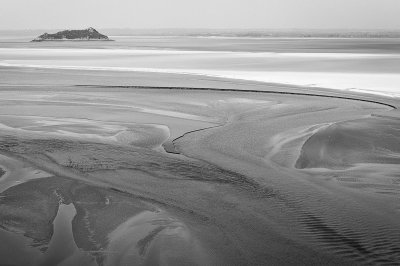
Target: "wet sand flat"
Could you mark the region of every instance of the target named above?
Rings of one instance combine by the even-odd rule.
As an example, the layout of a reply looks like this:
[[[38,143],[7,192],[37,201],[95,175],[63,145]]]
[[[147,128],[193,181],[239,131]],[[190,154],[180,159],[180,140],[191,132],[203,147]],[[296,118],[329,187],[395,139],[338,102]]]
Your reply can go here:
[[[70,80],[81,81],[80,73],[72,70],[31,70],[33,75],[46,76],[46,84],[38,84],[33,77],[30,84],[3,84],[0,88],[0,169],[6,169],[6,174],[0,178],[0,238],[5,239],[14,247],[14,256],[9,255],[10,246],[0,244],[0,256],[6,264],[29,265],[48,265],[55,262],[64,265],[124,265],[128,263],[139,265],[260,265],[350,265],[359,264],[394,265],[400,263],[400,212],[399,149],[398,142],[400,126],[396,99],[345,92],[339,94],[331,91],[206,77],[137,73],[119,73],[110,78],[103,72],[88,72],[92,77],[73,84]],[[11,68],[3,72],[10,76],[20,75]],[[68,242],[68,248],[60,249],[60,240]],[[130,86],[118,84],[119,80],[129,81]],[[61,75],[69,76],[68,82],[57,78]]]

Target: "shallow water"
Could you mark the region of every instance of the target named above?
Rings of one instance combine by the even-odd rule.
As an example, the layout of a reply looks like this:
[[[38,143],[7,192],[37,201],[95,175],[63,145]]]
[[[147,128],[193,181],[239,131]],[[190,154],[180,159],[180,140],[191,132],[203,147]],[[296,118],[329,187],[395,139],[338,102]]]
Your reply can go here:
[[[115,42],[94,45],[85,43],[61,42],[42,43],[34,44],[26,42],[0,42],[0,66],[9,67],[74,69],[83,70],[104,70],[190,74],[288,84],[310,87],[321,87],[344,90],[349,90],[367,93],[375,93],[390,96],[399,96],[398,88],[400,84],[400,51],[393,48],[400,43],[397,39],[325,39],[267,39],[253,40],[246,42],[239,38],[230,40],[216,39],[199,41],[198,46],[185,46],[181,44],[196,41],[186,37],[170,37],[144,38],[137,37],[125,38],[117,37]],[[226,49],[220,49],[217,44]],[[279,48],[281,44],[285,48]]]
[[[80,265],[96,265],[94,258],[77,247],[75,241],[74,241],[72,224],[73,220],[76,215],[76,210],[73,204],[71,203],[67,205],[61,203],[58,208],[58,212],[53,222],[54,231],[45,253],[38,257],[36,265],[73,265],[71,264]]]

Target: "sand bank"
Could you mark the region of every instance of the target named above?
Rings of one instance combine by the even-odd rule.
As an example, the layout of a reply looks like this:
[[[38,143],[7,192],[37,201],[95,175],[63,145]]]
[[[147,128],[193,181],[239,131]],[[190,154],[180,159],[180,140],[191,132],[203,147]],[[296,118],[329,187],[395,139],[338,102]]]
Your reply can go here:
[[[1,165],[11,160],[53,175],[6,187],[1,194],[0,219],[4,235],[14,232],[28,243],[20,246],[32,248],[32,240],[43,253],[50,249],[48,245],[56,235],[50,230],[60,216],[73,233],[73,244],[100,265],[115,264],[115,258],[139,261],[143,264],[149,259],[165,258],[162,252],[166,247],[175,258],[201,265],[252,265],[275,264],[284,265],[315,264],[336,265],[340,264],[399,263],[399,214],[397,201],[399,192],[398,163],[392,163],[390,171],[383,172],[390,158],[397,158],[397,144],[398,112],[391,107],[396,101],[384,98],[374,99],[347,93],[348,98],[335,98],[335,94],[325,96],[290,94],[291,88],[275,88],[274,93],[266,93],[273,85],[247,84],[232,80],[196,80],[199,87],[206,83],[212,87],[254,89],[264,86],[264,93],[236,91],[89,86],[58,86],[52,90],[41,86],[1,87],[0,122],[8,127],[0,129],[0,153],[8,156]],[[143,136],[159,135],[159,124],[170,129],[169,139],[181,156],[173,156],[153,149],[151,145],[131,145],[130,141],[118,143],[101,141],[83,137],[74,138],[67,134],[50,135],[42,133],[60,130],[85,134],[90,133],[107,135],[118,126],[118,131],[129,123],[144,127]],[[358,155],[347,159],[351,164],[341,165],[340,169],[329,167],[337,151],[331,149],[328,135],[333,135],[343,146],[341,158],[347,158],[346,145],[353,134],[359,134],[364,142]],[[188,75],[168,81],[179,86],[194,82]],[[313,158],[314,150],[326,150],[326,157]],[[303,170],[295,166],[302,156],[308,161]],[[59,216],[59,210],[72,209],[77,213]],[[378,133],[391,135],[386,144]],[[140,111],[155,108],[157,113]],[[161,77],[156,82],[167,82]]]

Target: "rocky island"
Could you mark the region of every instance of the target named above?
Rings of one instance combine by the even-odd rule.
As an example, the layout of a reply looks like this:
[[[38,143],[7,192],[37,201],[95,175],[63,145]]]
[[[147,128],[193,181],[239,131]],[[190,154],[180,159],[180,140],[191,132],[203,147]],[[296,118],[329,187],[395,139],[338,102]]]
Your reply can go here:
[[[91,27],[87,28],[89,29],[79,30],[66,30],[58,32],[54,34],[51,34],[45,33],[34,39],[32,42],[53,41],[64,41],[75,40],[84,41],[93,40],[100,41],[98,40],[105,41],[111,41],[107,36],[100,33],[98,31]]]

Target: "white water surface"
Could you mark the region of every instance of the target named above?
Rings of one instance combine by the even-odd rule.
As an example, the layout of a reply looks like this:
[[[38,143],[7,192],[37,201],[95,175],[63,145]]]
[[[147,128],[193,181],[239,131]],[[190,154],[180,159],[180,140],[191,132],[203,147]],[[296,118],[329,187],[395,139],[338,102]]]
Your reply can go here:
[[[138,49],[131,44],[126,47],[87,48],[71,47],[40,47],[34,48],[30,46],[16,48],[8,47],[0,48],[0,66],[8,67],[91,70],[108,71],[126,71],[198,75],[273,83],[296,85],[308,87],[318,87],[382,95],[392,97],[400,97],[400,52],[394,50],[386,51],[365,50],[355,52],[337,49],[320,49],[312,52],[297,48],[289,51],[278,52],[274,50],[255,51],[250,49],[246,51],[222,51],[215,49],[204,50],[176,49],[158,47],[153,43],[153,47]],[[269,40],[264,40],[269,46]],[[312,47],[312,40],[308,46]]]

